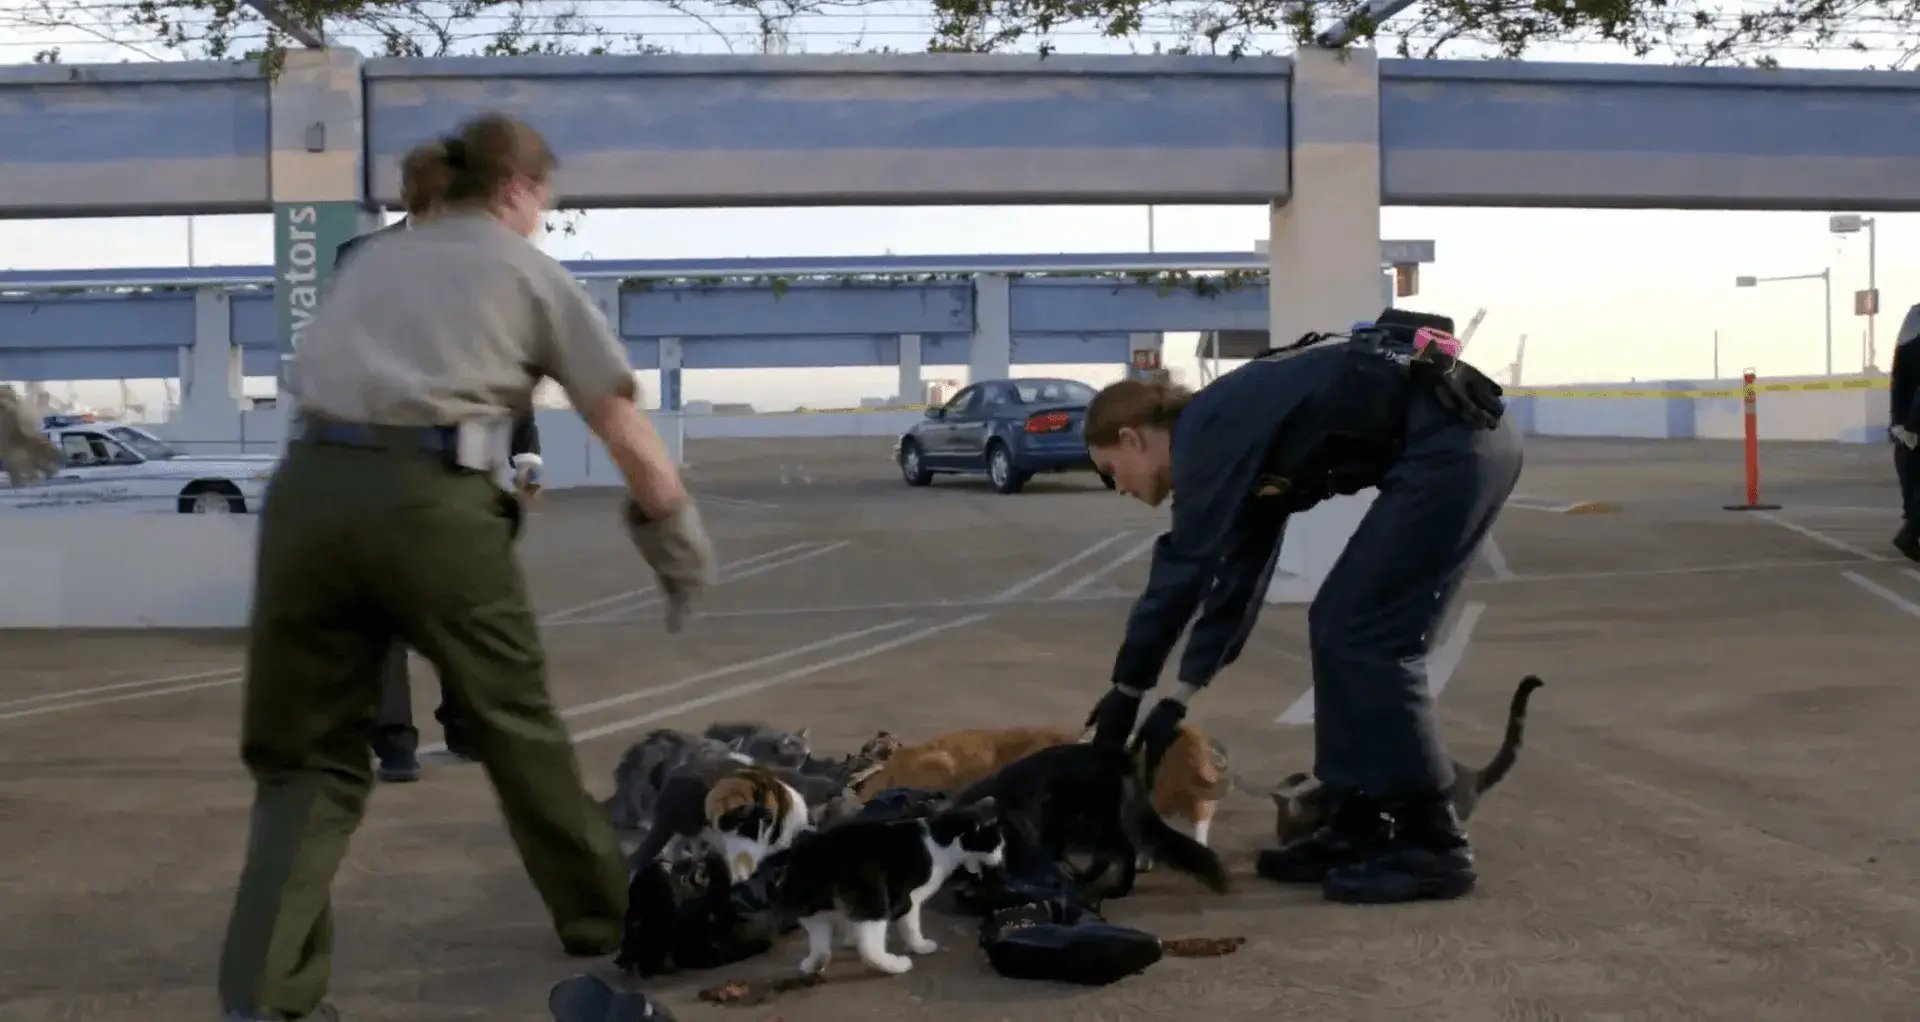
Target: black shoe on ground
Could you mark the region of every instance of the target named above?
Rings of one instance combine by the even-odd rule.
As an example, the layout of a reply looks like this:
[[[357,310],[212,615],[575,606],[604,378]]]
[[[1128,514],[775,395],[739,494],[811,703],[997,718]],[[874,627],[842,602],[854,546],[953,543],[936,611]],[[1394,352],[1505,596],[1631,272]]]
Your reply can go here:
[[[1357,863],[1385,844],[1390,834],[1391,824],[1378,802],[1357,793],[1337,795],[1329,791],[1330,812],[1326,822],[1310,835],[1278,848],[1260,851],[1256,865],[1257,875],[1274,882],[1304,884],[1321,883],[1332,869]]]
[[[392,753],[380,758],[377,767],[377,775],[382,782],[393,783],[403,783],[417,781],[421,775],[421,767],[416,755],[410,752]]]
[[[1903,527],[1892,539],[1892,544],[1898,551],[1911,560],[1920,562],[1920,532],[1910,527]]]
[[[1343,903],[1381,904],[1458,898],[1471,891],[1477,883],[1472,848],[1450,802],[1442,795],[1392,806],[1387,813],[1392,825],[1390,838],[1358,862],[1328,871],[1322,886],[1326,899]]]

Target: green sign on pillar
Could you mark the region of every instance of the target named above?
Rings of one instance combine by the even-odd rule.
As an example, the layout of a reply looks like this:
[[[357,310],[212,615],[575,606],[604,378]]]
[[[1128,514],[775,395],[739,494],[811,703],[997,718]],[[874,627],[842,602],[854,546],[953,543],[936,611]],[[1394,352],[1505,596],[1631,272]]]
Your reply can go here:
[[[349,201],[277,202],[275,212],[275,304],[277,316],[278,348],[281,359],[279,379],[284,388],[290,357],[296,353],[332,273],[335,255],[340,245],[358,233],[360,218],[356,203]]]

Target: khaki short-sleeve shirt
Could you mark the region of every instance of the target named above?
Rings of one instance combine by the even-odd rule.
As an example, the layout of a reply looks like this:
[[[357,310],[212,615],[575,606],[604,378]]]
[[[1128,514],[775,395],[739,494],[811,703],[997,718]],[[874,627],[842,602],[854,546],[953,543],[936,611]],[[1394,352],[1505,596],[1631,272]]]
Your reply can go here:
[[[610,325],[581,286],[560,263],[485,213],[452,213],[404,230],[367,238],[341,268],[297,348],[291,387],[302,412],[340,421],[409,426],[453,425],[465,419],[502,417],[529,409],[533,387],[541,377],[555,378],[582,415],[610,394],[635,395],[637,386],[626,353]]]

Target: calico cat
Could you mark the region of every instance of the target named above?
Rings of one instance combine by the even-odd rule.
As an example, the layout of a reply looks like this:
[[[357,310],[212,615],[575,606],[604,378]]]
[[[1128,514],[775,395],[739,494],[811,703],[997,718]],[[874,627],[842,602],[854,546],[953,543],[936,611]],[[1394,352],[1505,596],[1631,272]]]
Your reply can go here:
[[[782,732],[759,723],[723,723],[711,725],[701,737],[667,727],[651,731],[630,747],[615,770],[615,793],[602,803],[616,829],[631,832],[645,829],[653,813],[653,806],[669,777],[683,766],[696,761],[715,763],[768,764],[793,767],[809,760],[808,731]]]
[[[964,790],[953,799],[959,806],[992,797],[1007,822],[1016,832],[1011,839],[1035,842],[1060,862],[1073,850],[1091,850],[1097,859],[1080,881],[1087,884],[1099,879],[1117,857],[1121,868],[1120,882],[1107,896],[1126,896],[1134,885],[1140,851],[1148,852],[1178,871],[1192,875],[1216,892],[1226,891],[1229,881],[1218,855],[1194,838],[1170,826],[1154,809],[1134,755],[1122,750],[1076,742],[1039,749]]]
[[[1013,727],[953,731],[916,744],[898,747],[885,756],[880,769],[862,775],[852,788],[858,796],[896,786],[956,793],[1041,749],[1074,743],[1080,736],[1068,730],[1040,727]],[[1217,742],[1211,742],[1194,726],[1183,722],[1152,783],[1152,800],[1156,812],[1204,846],[1219,799],[1225,792],[1227,772],[1226,750]],[[883,731],[868,746],[873,747],[893,737]]]
[[[853,819],[804,836],[788,854],[780,898],[782,905],[797,916],[809,939],[809,950],[799,967],[803,973],[816,974],[826,969],[832,956],[836,924],[849,930],[859,957],[872,969],[891,974],[904,973],[913,967],[910,958],[886,950],[888,923],[894,924],[908,952],[930,955],[940,948],[921,932],[921,908],[958,868],[977,873],[1002,864],[1004,840],[994,799],[984,797],[966,806],[941,809],[925,817]]]
[[[1537,675],[1526,675],[1511,698],[1508,720],[1502,744],[1484,767],[1476,769],[1456,760],[1453,764],[1455,776],[1449,795],[1459,819],[1465,821],[1470,817],[1482,795],[1506,776],[1516,761],[1522,742],[1527,708],[1532,692],[1545,684]],[[1306,772],[1298,772],[1288,776],[1271,796],[1277,812],[1276,833],[1281,847],[1310,835],[1324,822],[1328,808],[1325,789]]]
[[[810,825],[807,799],[771,769],[755,765],[704,761],[686,764],[669,777],[656,802],[645,837],[628,862],[632,870],[644,869],[657,859],[675,861],[711,852],[721,854],[736,881],[750,874],[760,858],[791,843],[795,836]]]

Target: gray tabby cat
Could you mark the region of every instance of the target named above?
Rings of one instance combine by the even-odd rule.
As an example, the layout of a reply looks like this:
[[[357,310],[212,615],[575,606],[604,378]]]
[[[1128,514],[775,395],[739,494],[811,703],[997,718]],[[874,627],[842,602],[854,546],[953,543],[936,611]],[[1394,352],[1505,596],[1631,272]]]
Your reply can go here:
[[[808,760],[808,729],[786,733],[759,723],[712,724],[702,737],[667,727],[646,733],[626,752],[614,771],[615,793],[603,803],[616,830],[645,831],[652,820],[659,795],[673,775],[689,768],[708,772],[727,765],[759,764],[771,766],[796,767]]]

